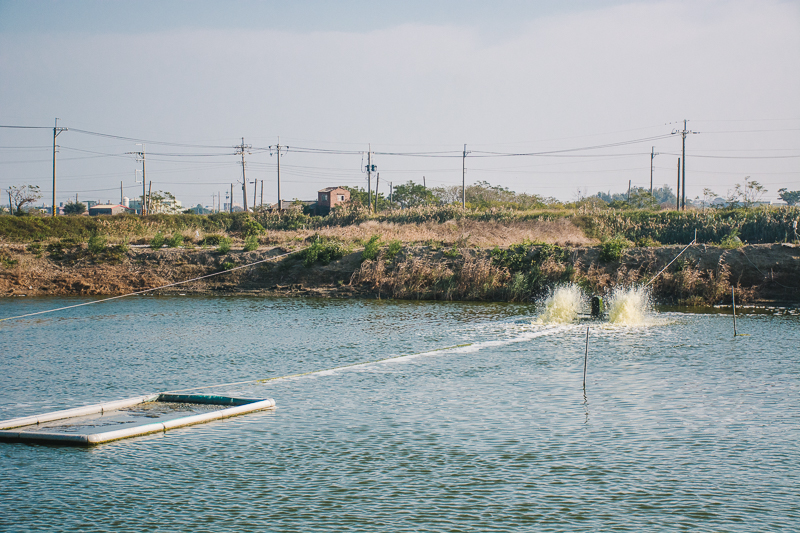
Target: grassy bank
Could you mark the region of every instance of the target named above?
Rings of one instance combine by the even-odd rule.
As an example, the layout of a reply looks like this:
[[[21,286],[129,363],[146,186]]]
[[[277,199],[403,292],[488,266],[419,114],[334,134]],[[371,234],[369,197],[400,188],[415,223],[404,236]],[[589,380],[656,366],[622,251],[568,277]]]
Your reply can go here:
[[[86,243],[93,234],[101,234],[118,243],[149,244],[157,234],[173,236],[179,232],[187,243],[200,244],[208,235],[225,236],[243,240],[254,235],[263,244],[281,244],[302,240],[315,233],[350,242],[358,242],[377,232],[411,245],[437,241],[443,246],[459,242],[476,246],[507,245],[527,239],[550,243],[580,245],[617,236],[642,245],[687,244],[697,232],[698,241],[706,243],[724,243],[735,237],[746,243],[792,242],[797,239],[796,226],[800,221],[800,207],[781,207],[678,212],[666,211],[601,209],[595,210],[463,210],[455,206],[411,208],[370,214],[363,208],[341,208],[325,217],[310,216],[297,212],[273,213],[193,215],[171,215],[95,217],[75,216],[70,217],[0,216],[0,241],[11,243],[44,242],[64,239]]]

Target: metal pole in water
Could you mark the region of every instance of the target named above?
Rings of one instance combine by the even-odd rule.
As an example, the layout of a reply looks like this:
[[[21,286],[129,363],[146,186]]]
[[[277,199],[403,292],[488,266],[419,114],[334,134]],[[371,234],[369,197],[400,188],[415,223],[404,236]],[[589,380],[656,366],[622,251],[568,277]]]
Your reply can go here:
[[[732,285],[731,290],[732,294],[733,314],[733,318],[734,336],[737,336],[736,327],[736,316],[735,299],[735,295],[734,288]]]
[[[584,369],[583,384],[583,388],[585,392],[586,376],[588,362],[588,358],[589,336],[589,329],[591,329],[587,326],[586,340],[585,355]]]

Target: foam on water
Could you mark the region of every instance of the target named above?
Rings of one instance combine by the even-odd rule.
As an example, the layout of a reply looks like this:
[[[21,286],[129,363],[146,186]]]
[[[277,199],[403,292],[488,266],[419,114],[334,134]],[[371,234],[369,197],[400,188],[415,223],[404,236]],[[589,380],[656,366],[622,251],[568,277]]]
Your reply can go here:
[[[586,308],[586,298],[582,290],[575,284],[557,286],[550,295],[541,304],[542,310],[536,322],[540,324],[566,324],[574,322],[578,319],[578,314]]]
[[[648,288],[643,286],[635,286],[633,287],[619,287],[615,288],[607,299],[608,321],[610,324],[621,325],[645,325],[652,322],[652,318],[651,314],[652,306],[651,294]]]

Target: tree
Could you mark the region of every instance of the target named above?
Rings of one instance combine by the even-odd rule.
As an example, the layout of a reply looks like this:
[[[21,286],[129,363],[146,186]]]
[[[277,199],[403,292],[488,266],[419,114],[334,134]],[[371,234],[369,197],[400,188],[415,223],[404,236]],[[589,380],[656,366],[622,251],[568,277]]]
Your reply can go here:
[[[393,200],[398,203],[404,208],[425,205],[438,204],[438,200],[431,190],[419,184],[416,184],[412,181],[408,181],[407,183],[394,187]]]
[[[167,191],[157,191],[149,195],[149,206],[148,210],[150,214],[160,213],[173,214],[180,213],[182,210],[178,202],[173,194]]]
[[[659,209],[660,204],[654,195],[650,193],[648,189],[641,188],[637,187],[632,189],[627,203],[630,208],[639,209]]]
[[[789,191],[785,188],[778,189],[779,196],[782,200],[786,202],[790,206],[794,206],[800,204],[800,191]]]
[[[738,184],[740,183],[735,184],[734,191],[732,196],[745,206],[749,208],[760,199],[767,190],[761,184],[754,180],[750,180],[750,176],[746,176],[744,179],[744,185]]]
[[[86,210],[86,205],[81,202],[74,202],[70,201],[64,205],[64,213],[67,215],[78,215],[83,214]]]
[[[351,205],[362,206],[367,206],[369,201],[369,192],[363,189],[363,188],[343,186],[343,188],[350,192],[350,198],[349,202]],[[377,193],[377,208],[379,211],[392,207],[387,198],[385,198],[383,193]],[[375,191],[372,191],[372,201],[374,205],[376,201],[376,195]]]
[[[703,191],[703,209],[705,209],[705,205],[710,204],[710,201],[718,196],[717,193],[716,193],[709,188],[704,188]]]
[[[28,185],[24,185],[22,186],[10,186],[6,191],[8,194],[14,207],[15,214],[19,215],[23,215],[22,207],[29,203],[33,203],[43,197],[38,186]]]

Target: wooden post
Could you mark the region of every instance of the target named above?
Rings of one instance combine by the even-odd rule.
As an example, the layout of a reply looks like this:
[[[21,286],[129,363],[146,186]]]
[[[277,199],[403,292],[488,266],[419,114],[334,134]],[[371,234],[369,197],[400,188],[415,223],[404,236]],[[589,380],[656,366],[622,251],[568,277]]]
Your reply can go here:
[[[589,329],[591,329],[587,326],[586,338],[585,357],[584,367],[583,388],[585,392],[586,384],[586,376],[588,361],[589,334]]]
[[[735,297],[735,293],[733,285],[731,288],[732,295],[733,313],[733,318],[734,336],[737,336],[736,325],[736,316]]]

